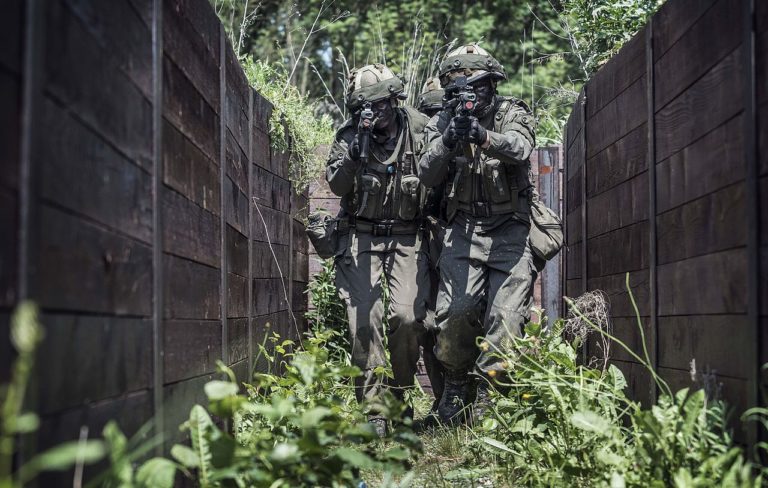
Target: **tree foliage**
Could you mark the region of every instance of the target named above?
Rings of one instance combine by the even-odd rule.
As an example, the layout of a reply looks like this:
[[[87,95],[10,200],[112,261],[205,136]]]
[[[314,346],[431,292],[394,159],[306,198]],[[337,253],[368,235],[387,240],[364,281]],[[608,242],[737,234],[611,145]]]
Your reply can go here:
[[[339,0],[312,0],[296,3],[279,0],[212,0],[240,55],[287,67],[289,80],[302,95],[317,101],[316,113],[332,115],[337,122],[346,117],[342,103],[346,76],[350,68],[374,62],[384,62],[406,78],[409,102],[413,103],[424,81],[435,74],[440,61],[452,47],[478,41],[505,65],[509,80],[500,86],[501,93],[523,99],[535,111],[539,124],[539,144],[558,143],[564,122],[581,85],[629,39],[638,31],[663,0],[489,0],[475,2],[428,0],[409,0],[398,2]]]

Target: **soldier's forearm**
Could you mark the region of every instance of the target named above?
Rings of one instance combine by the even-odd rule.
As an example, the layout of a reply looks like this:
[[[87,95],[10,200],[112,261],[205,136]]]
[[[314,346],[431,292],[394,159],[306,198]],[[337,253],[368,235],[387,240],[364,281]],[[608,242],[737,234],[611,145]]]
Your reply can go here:
[[[326,171],[326,178],[330,188],[333,193],[339,196],[343,196],[351,191],[354,186],[354,180],[356,168],[353,164],[347,163],[343,159],[328,165]]]
[[[499,133],[488,130],[489,143],[486,151],[489,156],[494,157],[502,157],[514,160],[518,162],[522,162],[528,159],[532,152],[534,146],[523,135],[513,131],[505,133]]]
[[[418,175],[421,183],[427,187],[434,187],[443,182],[448,172],[448,163],[454,157],[455,150],[451,150],[442,144],[441,140],[437,139],[430,144],[419,160],[418,171]]]

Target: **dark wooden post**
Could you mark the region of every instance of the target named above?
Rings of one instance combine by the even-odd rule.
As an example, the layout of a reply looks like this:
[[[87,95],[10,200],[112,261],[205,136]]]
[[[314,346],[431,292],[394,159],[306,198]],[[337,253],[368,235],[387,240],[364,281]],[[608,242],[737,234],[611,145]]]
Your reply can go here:
[[[164,311],[163,278],[162,205],[163,177],[162,132],[163,102],[163,35],[162,22],[163,0],[154,0],[152,13],[152,129],[153,159],[152,182],[152,228],[153,306],[152,312],[153,362],[153,407],[156,433],[164,433],[163,390],[164,373],[163,366],[163,346],[164,342],[163,327]],[[156,449],[157,455],[162,455],[164,445],[160,444]]]
[[[747,314],[749,343],[747,349],[749,370],[747,374],[748,386],[747,401],[749,407],[757,406],[760,401],[761,341],[762,335],[760,328],[760,273],[761,267],[760,244],[760,235],[761,231],[759,165],[757,158],[756,110],[755,33],[755,0],[744,0],[742,18],[743,92],[743,128],[746,189],[747,229],[747,279],[748,293]],[[759,439],[759,422],[751,422],[747,428],[747,442],[752,447],[756,445]]]
[[[645,49],[647,101],[647,159],[649,202],[648,218],[649,222],[649,309],[650,316],[649,325],[649,336],[646,340],[649,351],[651,364],[654,370],[658,373],[658,330],[657,269],[656,184],[656,143],[655,134],[654,69],[653,32],[653,17],[648,22],[646,29]],[[654,376],[650,375],[650,400],[652,404],[656,402],[658,391]]]

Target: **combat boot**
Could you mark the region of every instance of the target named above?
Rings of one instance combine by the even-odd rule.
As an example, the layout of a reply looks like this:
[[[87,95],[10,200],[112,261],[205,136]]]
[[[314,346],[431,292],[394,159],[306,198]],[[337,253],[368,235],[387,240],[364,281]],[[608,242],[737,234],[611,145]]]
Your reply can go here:
[[[445,384],[442,396],[438,405],[438,414],[440,419],[444,424],[451,425],[456,425],[467,422],[468,409],[467,408],[471,403],[475,394],[475,382],[474,378],[470,377],[467,371],[456,371],[446,370],[445,375]]]

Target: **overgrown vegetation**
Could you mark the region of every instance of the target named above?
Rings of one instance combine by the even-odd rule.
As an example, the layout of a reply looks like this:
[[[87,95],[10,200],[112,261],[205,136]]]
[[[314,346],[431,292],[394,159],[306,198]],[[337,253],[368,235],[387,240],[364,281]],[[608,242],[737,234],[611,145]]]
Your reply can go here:
[[[312,103],[306,95],[302,95],[296,87],[288,81],[288,73],[283,65],[275,64],[249,57],[242,57],[241,64],[250,84],[273,105],[270,121],[270,136],[273,148],[279,151],[289,151],[290,158],[289,167],[289,177],[296,191],[301,192],[323,171],[325,154],[318,153],[318,148],[332,144],[334,132],[332,119],[326,113],[317,117]]]
[[[358,369],[330,354],[327,345],[335,339],[336,331],[314,331],[294,352],[290,352],[292,341],[281,341],[276,335],[271,338],[278,356],[271,355],[263,344],[260,351],[273,368],[281,356],[286,370],[280,375],[270,372],[258,373],[242,393],[233,372],[220,363],[218,368],[229,377],[226,381],[212,381],[205,385],[205,392],[210,402],[207,410],[199,405],[192,407],[189,420],[182,426],[190,432],[191,446],[175,445],[171,452],[175,459],[194,471],[196,480],[201,487],[232,486],[271,487],[324,486],[333,487],[358,486],[361,469],[375,469],[395,473],[404,473],[412,456],[420,449],[420,440],[406,427],[394,421],[390,445],[382,446],[372,425],[366,422],[366,411],[371,408],[390,419],[398,419],[404,407],[390,395],[373,404],[357,406],[351,380],[361,373]],[[222,430],[211,417],[211,413],[220,419],[226,419],[230,429]]]
[[[33,368],[36,349],[45,336],[39,320],[39,312],[36,305],[30,302],[23,302],[17,307],[11,322],[11,341],[17,353],[12,369],[11,383],[0,386],[0,400],[2,404],[2,418],[0,422],[0,488],[22,487],[33,481],[43,472],[74,470],[72,486],[82,486],[85,465],[92,465],[107,458],[110,467],[88,485],[91,486],[151,488],[172,487],[176,465],[173,461],[161,458],[152,458],[143,463],[138,463],[159,441],[159,437],[147,439],[146,436],[151,428],[149,423],[129,441],[122,433],[114,422],[108,422],[103,431],[103,439],[89,439],[87,427],[82,428],[80,439],[66,442],[34,455],[15,470],[12,469],[18,436],[31,436],[38,430],[40,422],[36,413],[23,411],[25,395]]]
[[[505,65],[510,80],[500,86],[501,93],[521,98],[530,105],[538,120],[537,140],[541,146],[560,142],[565,121],[582,84],[638,31],[664,0],[550,0],[471,2],[428,0],[411,0],[400,2],[360,2],[352,0],[310,0],[299,4],[277,0],[211,0],[227,30],[238,54],[282,69],[286,76],[277,85],[282,92],[288,83],[313,104],[315,115],[331,115],[337,123],[347,116],[342,103],[349,68],[376,62],[385,63],[401,74],[407,82],[408,103],[413,104],[425,80],[435,75],[440,61],[451,48],[469,42],[479,42]]]
[[[580,365],[577,359],[583,334],[569,340],[564,319],[547,328],[529,322],[523,338],[515,339],[509,352],[496,351],[504,360],[506,375],[495,377],[497,389],[486,417],[472,427],[433,429],[416,436],[409,422],[399,421],[406,406],[388,395],[361,406],[355,402],[352,381],[361,372],[350,364],[349,355],[338,345],[341,332],[323,327],[320,321],[300,345],[273,335],[259,349],[267,370],[255,374],[253,381],[241,384],[223,363],[218,364],[223,378],[205,384],[208,406],[195,405],[181,428],[189,433],[189,445],[173,445],[170,459],[156,457],[142,462],[160,439],[150,437],[150,424],[128,440],[112,421],[103,429],[103,439],[83,439],[50,449],[11,474],[14,434],[28,434],[36,429],[36,417],[19,409],[34,349],[42,334],[33,305],[22,305],[14,316],[12,333],[19,355],[14,368],[14,383],[3,388],[2,487],[20,486],[45,470],[75,470],[75,479],[82,479],[83,466],[106,459],[107,469],[88,486],[137,487],[170,487],[179,476],[190,476],[202,487],[233,486],[278,487],[313,486],[399,486],[716,487],[761,487],[768,470],[751,462],[743,449],[734,443],[726,422],[726,405],[703,389],[672,392],[658,377],[659,399],[649,410],[628,397],[624,375],[614,366],[594,367]],[[366,418],[371,410],[390,419],[391,434],[380,440]],[[575,317],[595,334],[606,334],[605,329],[575,308]],[[754,408],[743,418],[767,424],[766,409]],[[626,351],[652,372],[647,352]],[[431,401],[418,393],[411,396],[423,415]],[[612,335],[609,339],[620,347],[627,347]],[[764,456],[765,444],[756,446]]]
[[[620,370],[611,364],[603,368],[580,365],[578,359],[580,338],[569,340],[564,333],[567,321],[559,320],[547,330],[538,323],[527,324],[524,338],[514,339],[513,353],[496,352],[503,358],[507,373],[504,378],[496,377],[498,390],[492,393],[492,406],[480,425],[455,429],[439,429],[424,437],[425,455],[416,465],[414,486],[439,486],[668,487],[761,487],[768,473],[767,468],[752,463],[743,449],[734,442],[727,424],[727,406],[721,399],[708,397],[705,389],[683,389],[673,394],[664,381],[657,377],[660,394],[657,401],[649,410],[628,397],[626,380]],[[611,341],[624,348],[641,364],[652,372],[647,353],[630,350],[614,336]],[[605,330],[577,310],[575,318],[588,326],[593,334],[606,334]],[[743,420],[757,420],[765,424],[767,411],[758,408],[747,412]]]
[[[560,320],[548,331],[536,323],[527,324],[525,337],[516,341],[516,354],[502,354],[508,366],[508,377],[501,381],[503,394],[495,393],[493,408],[480,427],[471,431],[470,453],[462,467],[449,473],[450,476],[462,478],[492,474],[498,480],[513,480],[521,486],[702,487],[744,487],[761,485],[762,480],[753,476],[753,466],[746,458],[743,450],[735,445],[726,425],[726,406],[722,401],[706,397],[704,389],[693,391],[686,388],[672,395],[663,385],[657,404],[646,410],[627,396],[627,384],[621,371],[611,364],[604,370],[579,365],[577,359],[578,347],[563,338],[564,321]]]
[[[322,267],[320,271],[313,276],[307,290],[312,308],[306,315],[312,328],[328,328],[339,332],[341,336],[345,337],[348,324],[345,305],[339,296],[334,279],[335,274],[333,259],[321,260]]]

